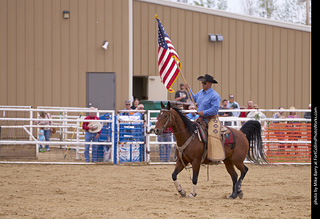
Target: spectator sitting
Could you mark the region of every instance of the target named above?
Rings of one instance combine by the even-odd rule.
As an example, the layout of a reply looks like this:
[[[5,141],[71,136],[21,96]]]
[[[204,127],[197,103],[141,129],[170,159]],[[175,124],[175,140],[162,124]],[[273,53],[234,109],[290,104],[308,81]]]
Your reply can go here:
[[[247,103],[247,107],[244,109],[253,109],[253,101],[251,100],[250,99]],[[250,113],[248,112],[241,112],[240,117],[248,117],[246,116]]]
[[[288,118],[299,118],[299,116],[295,114],[297,113],[295,112],[289,112]],[[293,105],[292,107],[291,105],[290,110],[295,110],[296,109]]]
[[[186,115],[187,117],[188,118],[193,121],[195,121],[198,117],[199,119],[199,115],[194,112],[191,112]],[[195,106],[194,105],[190,105],[189,108],[189,110],[196,110]]]
[[[136,110],[137,109],[140,102],[138,98],[135,98],[132,106],[131,107],[132,110]]]
[[[285,112],[281,111],[285,109],[282,107],[280,107],[279,110],[279,112],[274,113],[273,116],[274,119],[284,119],[285,118],[283,114]]]
[[[232,116],[232,112],[220,112],[218,113],[219,117],[230,117]],[[222,103],[220,107],[218,108],[221,109],[229,109],[227,105],[228,105],[228,101],[225,99],[221,101],[223,102]],[[225,121],[224,124],[226,126],[231,126],[231,121]]]
[[[142,104],[140,104],[138,105],[136,110],[144,110],[144,105]],[[143,113],[137,112],[132,115],[134,116],[140,116],[142,120]]]
[[[229,95],[229,99],[227,107],[230,109],[233,104],[236,104],[237,107],[235,108],[240,109],[239,104],[234,100],[234,96],[235,95],[231,94]],[[240,113],[241,112],[232,112],[232,115],[236,117],[239,117]]]
[[[254,103],[253,108],[257,110],[255,111],[250,112],[247,116],[247,118],[252,118],[256,120],[258,120],[266,118],[265,114],[263,114],[263,113],[259,111],[259,108],[257,104],[255,104]]]
[[[125,109],[122,110],[127,110],[128,111],[132,110],[131,107],[131,101],[130,100],[126,100],[125,103]],[[132,112],[123,112],[119,114],[121,115],[119,116],[127,116],[135,114]]]

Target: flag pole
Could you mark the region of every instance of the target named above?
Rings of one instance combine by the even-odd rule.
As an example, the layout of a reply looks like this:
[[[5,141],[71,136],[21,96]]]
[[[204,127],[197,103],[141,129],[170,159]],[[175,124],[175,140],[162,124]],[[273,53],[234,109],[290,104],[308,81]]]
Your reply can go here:
[[[175,63],[179,70],[180,74],[182,77],[185,84],[187,84],[187,82],[182,72],[178,63],[177,62],[176,57],[173,57],[175,61]],[[189,88],[186,88],[189,95],[196,109],[196,111],[197,109],[198,111],[197,106],[194,100]]]

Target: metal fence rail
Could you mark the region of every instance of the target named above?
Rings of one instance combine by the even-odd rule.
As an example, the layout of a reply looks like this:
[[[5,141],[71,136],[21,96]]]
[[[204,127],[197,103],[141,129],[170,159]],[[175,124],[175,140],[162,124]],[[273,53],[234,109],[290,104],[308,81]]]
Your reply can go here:
[[[23,145],[29,148],[33,145],[36,159],[43,157],[46,162],[44,154],[40,154],[38,149],[40,143],[37,138],[37,130],[41,127],[48,127],[41,125],[35,125],[34,122],[39,120],[38,113],[42,111],[48,112],[52,115],[53,127],[57,128],[57,133],[51,136],[50,141],[43,143],[65,153],[67,148],[75,152],[67,156],[74,158],[72,161],[83,161],[84,144],[96,144],[103,148],[103,157],[102,161],[107,161],[115,163],[132,162],[146,162],[154,164],[171,163],[175,163],[176,157],[174,147],[176,143],[172,134],[169,142],[159,141],[157,136],[149,131],[154,128],[159,110],[121,111],[116,112],[111,110],[95,110],[96,113],[104,127],[99,142],[95,143],[89,142],[85,142],[84,137],[85,132],[82,129],[82,122],[91,120],[84,120],[86,113],[90,112],[90,108],[52,107],[38,107],[38,109],[33,109],[30,107],[20,107],[0,106],[0,159],[7,159],[2,154],[12,146],[12,150],[16,152],[20,150],[20,154],[24,153]],[[287,118],[283,119],[264,118],[259,120],[262,126],[263,139],[266,157],[270,163],[310,163],[311,159],[311,120],[302,118],[296,119]],[[232,128],[240,129],[243,123],[251,119],[249,118],[227,117],[219,117],[220,121],[224,124],[229,124]],[[166,161],[161,160],[164,145],[170,150],[170,159]],[[278,109],[260,109],[259,112],[278,112]],[[257,110],[220,110],[220,112],[239,111],[253,112]],[[285,112],[310,112],[310,110],[303,110],[282,110]],[[134,116],[120,116],[121,113],[135,113]],[[196,112],[191,110],[183,113]],[[44,121],[49,121],[49,119],[41,119]],[[126,155],[128,159],[123,159]]]
[[[74,116],[71,114],[80,114],[84,115],[92,110],[85,108],[72,108],[42,107],[39,109],[23,108],[13,107],[15,108],[5,107],[0,107],[0,111],[2,114],[6,114],[14,112],[27,112],[29,116],[19,117],[15,115],[11,117],[0,117],[1,134],[0,145],[0,158],[5,158],[6,150],[9,151],[15,150],[17,148],[9,149],[9,146],[20,145],[34,145],[35,155],[35,159],[37,159],[39,155],[39,145],[42,144],[54,146],[59,146],[57,147],[64,150],[67,148],[75,151],[75,160],[79,160],[80,155],[83,154],[85,144],[93,144],[92,142],[84,142],[84,132],[82,129],[82,122],[87,121],[85,122],[96,121],[94,120],[84,120],[85,116],[81,118],[78,116]],[[51,135],[50,141],[40,142],[37,138],[37,132],[40,127],[44,128],[48,127],[52,128],[54,127],[58,129],[57,134],[53,136]],[[43,121],[53,121],[53,126],[35,125],[32,122],[39,121],[38,112],[45,111],[52,114],[52,119],[40,119]],[[19,129],[24,131],[28,137],[23,139],[6,135],[6,132],[2,131],[11,129]],[[94,144],[108,147],[113,151],[114,139],[110,137],[107,141],[102,139],[100,141]],[[96,110],[97,116],[108,113],[114,118],[114,111],[106,110]],[[99,120],[105,127],[110,123],[110,127],[114,127],[114,120]],[[111,153],[110,162],[114,161],[113,153]],[[15,125],[16,121],[22,124],[20,125]],[[111,133],[115,130],[110,129]],[[6,125],[2,124],[6,123]]]

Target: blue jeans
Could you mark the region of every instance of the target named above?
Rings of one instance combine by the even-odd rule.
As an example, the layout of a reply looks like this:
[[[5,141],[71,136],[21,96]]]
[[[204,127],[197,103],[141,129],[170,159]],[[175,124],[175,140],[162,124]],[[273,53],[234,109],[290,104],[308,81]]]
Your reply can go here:
[[[40,150],[42,150],[43,146],[43,143],[39,145]],[[39,140],[39,142],[45,142],[40,140]]]
[[[171,149],[171,144],[161,144],[160,146],[159,144],[159,148],[160,160],[162,162],[168,162],[170,161]],[[171,142],[171,133],[165,133],[163,134],[158,136],[158,141],[161,142]]]
[[[44,130],[45,141],[50,141],[51,130],[50,129],[48,130]],[[46,151],[49,151],[49,145],[45,145],[46,149]]]
[[[85,142],[98,142],[99,138],[96,138],[97,133],[93,133],[87,132],[85,134]],[[98,145],[94,145],[93,143],[92,148],[92,162],[97,162],[98,160],[97,152],[98,150]],[[90,157],[89,153],[90,145],[86,143],[84,152],[85,160],[86,162],[90,162]]]

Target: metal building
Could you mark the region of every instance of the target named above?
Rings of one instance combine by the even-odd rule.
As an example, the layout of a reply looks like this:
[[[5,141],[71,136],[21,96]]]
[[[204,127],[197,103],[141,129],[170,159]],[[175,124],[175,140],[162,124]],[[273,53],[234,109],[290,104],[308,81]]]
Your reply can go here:
[[[173,100],[174,94],[168,94],[159,84],[157,60],[157,26],[154,15],[158,14],[180,57],[182,64],[182,71],[194,91],[200,90],[200,84],[195,78],[206,73],[213,74],[220,84],[214,86],[222,98],[227,98],[229,93],[233,93],[240,105],[246,105],[247,100],[252,100],[262,108],[278,108],[280,105],[286,107],[306,108],[311,100],[311,30],[309,26],[298,25],[241,15],[173,2],[156,0],[0,0],[0,105],[63,106],[85,107],[90,104],[105,109],[124,109],[124,101],[133,95],[154,100],[166,98]],[[209,42],[208,34],[220,34],[224,37],[222,42]],[[183,79],[179,78],[173,87],[176,91]],[[106,40],[109,44],[106,50],[102,46]]]

